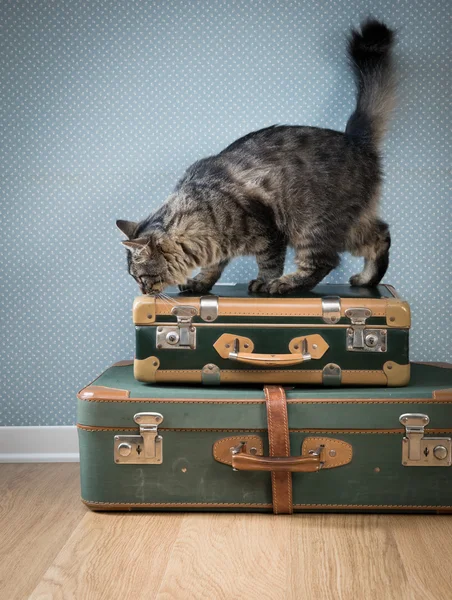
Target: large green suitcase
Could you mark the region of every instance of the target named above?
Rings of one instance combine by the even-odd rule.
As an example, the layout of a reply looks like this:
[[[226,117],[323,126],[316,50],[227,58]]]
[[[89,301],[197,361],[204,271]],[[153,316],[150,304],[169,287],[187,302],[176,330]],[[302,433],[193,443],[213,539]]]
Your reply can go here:
[[[399,298],[391,286],[382,285],[375,288],[355,287],[344,285],[320,285],[311,292],[297,292],[281,297],[248,294],[246,285],[214,286],[211,294],[201,297],[188,294],[172,293],[165,297],[141,296],[135,300],[133,314],[136,331],[135,377],[140,381],[149,383],[186,382],[210,385],[241,383],[297,383],[316,385],[364,385],[403,386],[409,382],[408,340],[410,323],[410,306]]]
[[[278,387],[234,386],[221,387],[148,385],[135,381],[131,361],[112,366],[78,395],[78,427],[80,446],[82,500],[91,508],[98,510],[127,510],[131,509],[229,511],[395,511],[446,512],[452,509],[451,437],[452,433],[452,365],[412,364],[411,384],[403,388],[367,388]]]

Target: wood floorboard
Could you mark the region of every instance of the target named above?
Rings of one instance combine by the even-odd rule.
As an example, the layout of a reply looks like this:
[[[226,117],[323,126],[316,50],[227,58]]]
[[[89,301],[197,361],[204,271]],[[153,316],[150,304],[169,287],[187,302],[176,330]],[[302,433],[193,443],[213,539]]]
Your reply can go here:
[[[183,598],[187,600],[197,600],[201,598],[224,599],[245,599],[286,598],[287,586],[287,572],[290,567],[290,517],[275,518],[271,515],[249,514],[206,514],[188,514],[183,521],[177,540],[174,545],[170,564],[168,566],[157,596],[158,600],[167,600],[175,598]]]
[[[0,528],[2,544],[0,544],[0,599],[5,600],[21,600],[27,598],[48,568],[75,528],[86,511],[78,500],[79,492],[79,465],[71,463],[63,464],[0,464]]]
[[[161,580],[171,556],[171,551],[184,516],[175,514],[117,513],[108,513],[87,513],[63,548],[57,556],[30,597],[30,600],[64,599],[111,600],[115,598],[126,599],[149,599],[155,597]]]
[[[184,513],[92,513],[79,500],[78,465],[66,464],[0,465],[0,521],[3,543],[0,553],[0,600],[110,600],[117,597],[123,600],[255,600],[293,600],[303,598],[321,600],[445,600],[452,597],[452,543],[452,520],[451,516],[303,514],[290,517],[256,514]]]
[[[399,516],[393,527],[393,534],[400,554],[403,558],[403,563],[410,585],[410,589],[415,590],[416,595],[412,594],[413,599],[432,600],[446,600],[452,598],[452,541],[452,515],[443,516]]]
[[[404,595],[407,590],[407,579],[402,558],[393,535],[394,515],[324,514],[317,515],[302,515],[292,521],[290,541],[291,549],[291,563],[290,582],[288,586],[288,598],[310,597],[325,600],[371,599],[384,600],[399,600],[412,597]]]

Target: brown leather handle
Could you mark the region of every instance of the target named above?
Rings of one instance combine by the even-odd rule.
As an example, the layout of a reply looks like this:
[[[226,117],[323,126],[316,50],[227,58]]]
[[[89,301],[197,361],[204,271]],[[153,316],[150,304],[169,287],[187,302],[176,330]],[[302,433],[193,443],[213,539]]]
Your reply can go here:
[[[264,354],[244,353],[239,351],[239,342],[237,338],[234,342],[234,346],[233,351],[230,352],[228,357],[229,359],[244,363],[264,367],[281,367],[295,365],[299,364],[305,361],[311,360],[311,355],[308,351],[308,344],[305,337],[301,343],[301,352],[294,354]]]
[[[321,469],[322,463],[320,455],[289,457],[266,457],[253,455],[245,453],[239,453],[232,456],[232,467],[237,470],[255,471],[294,472],[314,472]]]
[[[266,354],[244,353],[238,353],[230,352],[228,358],[240,362],[257,366],[266,367],[284,367],[298,364],[311,359],[311,355],[293,354]]]
[[[315,334],[293,338],[289,344],[289,349],[290,353],[273,353],[269,354],[255,353],[253,341],[249,338],[230,333],[223,333],[216,341],[213,346],[221,358],[248,364],[253,366],[266,368],[270,367],[283,367],[297,365],[308,360],[318,360],[325,354],[329,347],[321,335]]]

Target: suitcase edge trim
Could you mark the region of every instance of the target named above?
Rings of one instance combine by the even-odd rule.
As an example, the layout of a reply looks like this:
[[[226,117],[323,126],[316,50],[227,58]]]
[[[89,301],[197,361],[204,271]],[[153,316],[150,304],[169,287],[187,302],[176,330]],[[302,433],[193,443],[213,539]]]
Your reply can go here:
[[[323,384],[324,369],[310,370],[281,370],[267,369],[263,370],[243,369],[221,369],[219,373],[219,379],[218,384],[227,383],[241,383],[282,384],[286,383],[295,384]],[[410,379],[410,363],[404,364],[399,364],[393,361],[387,361],[383,366],[383,370],[341,370],[341,385],[375,385],[393,387],[402,387],[408,384]],[[134,359],[134,377],[139,381],[145,383],[166,383],[170,382],[195,383],[203,383],[202,369],[177,369],[159,370],[160,361],[154,355],[143,359]]]
[[[133,510],[147,507],[154,508],[176,508],[182,510],[192,508],[241,508],[246,509],[255,508],[272,510],[272,503],[266,503],[184,503],[180,502],[158,503],[128,503],[112,502],[114,503],[92,501],[81,498],[81,500],[90,510]],[[407,510],[418,511],[452,511],[452,505],[363,505],[353,504],[349,505],[345,504],[293,504],[293,509],[301,511],[320,510],[346,511],[351,510],[379,510],[386,511],[394,510],[403,511]]]

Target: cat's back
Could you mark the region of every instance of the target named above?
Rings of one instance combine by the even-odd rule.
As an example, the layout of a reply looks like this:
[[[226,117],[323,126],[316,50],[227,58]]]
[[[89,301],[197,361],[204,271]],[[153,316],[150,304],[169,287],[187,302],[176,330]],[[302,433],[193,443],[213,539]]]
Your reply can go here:
[[[252,132],[238,139],[217,154],[197,161],[188,168],[180,180],[176,189],[188,185],[200,185],[229,179],[232,169],[235,175],[239,171],[249,172],[250,170],[288,165],[293,160],[298,160],[302,159],[309,162],[327,154],[341,156],[348,141],[344,133],[332,130],[305,126],[274,125],[263,129]]]
[[[211,195],[216,191],[241,193],[256,189],[265,184],[265,197],[286,196],[282,192],[283,184],[287,183],[289,187],[300,189],[310,181],[320,181],[324,187],[334,187],[345,174],[350,182],[360,178],[370,170],[375,177],[378,173],[378,159],[373,150],[358,142],[343,132],[327,129],[305,126],[275,125],[248,134],[235,141],[216,155],[201,159],[190,166],[179,182],[175,191],[185,190],[189,196],[196,197],[203,201],[210,200],[220,196]]]
[[[229,157],[236,155],[252,156],[269,160],[276,159],[281,155],[286,156],[291,153],[313,150],[320,147],[333,144],[339,148],[343,147],[348,141],[342,132],[315,127],[290,125],[275,125],[252,132],[238,139],[224,149],[218,156]]]

